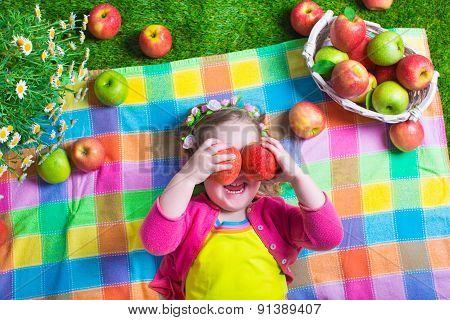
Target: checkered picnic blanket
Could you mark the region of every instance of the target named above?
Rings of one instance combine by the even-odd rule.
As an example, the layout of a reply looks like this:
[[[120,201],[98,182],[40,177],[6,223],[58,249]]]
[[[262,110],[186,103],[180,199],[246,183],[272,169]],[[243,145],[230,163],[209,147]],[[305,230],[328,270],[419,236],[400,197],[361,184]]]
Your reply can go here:
[[[33,174],[22,185],[6,176],[0,180],[0,192],[5,198],[0,201],[0,212],[12,229],[11,239],[0,248],[0,299],[46,298],[51,299],[127,299],[158,298],[147,284],[154,276],[161,258],[152,256],[143,249],[137,232],[154,201],[183,162],[174,131],[192,107],[207,100],[227,98],[234,94],[242,96],[242,100],[255,104],[270,115],[274,133],[305,171],[311,175],[332,200],[343,222],[346,236],[339,248],[326,252],[302,251],[298,260],[293,266],[296,277],[289,290],[289,299],[441,299],[450,298],[450,265],[449,248],[450,218],[449,166],[441,104],[438,95],[426,112],[422,121],[426,133],[424,145],[417,150],[400,154],[389,142],[387,125],[349,112],[338,106],[319,90],[310,76],[301,55],[304,40],[296,40],[272,46],[210,57],[197,58],[158,65],[116,69],[127,77],[130,93],[124,104],[118,107],[102,107],[91,93],[86,100],[69,104],[65,119],[78,118],[78,124],[67,133],[68,144],[79,137],[94,136],[102,141],[107,151],[106,164],[96,173],[73,172],[66,182],[55,185],[47,184]],[[311,140],[299,140],[279,128],[287,128],[286,113],[294,103],[302,100],[312,101],[321,106],[328,116],[327,130]],[[429,55],[424,29],[397,29],[409,46],[424,54]],[[288,202],[296,203],[295,194],[288,185],[283,185],[282,195]]]

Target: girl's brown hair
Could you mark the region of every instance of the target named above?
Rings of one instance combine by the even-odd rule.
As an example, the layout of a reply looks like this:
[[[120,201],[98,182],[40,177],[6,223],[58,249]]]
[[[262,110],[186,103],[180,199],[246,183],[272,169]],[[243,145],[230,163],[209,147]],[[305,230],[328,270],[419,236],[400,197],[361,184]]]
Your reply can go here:
[[[185,150],[186,154],[191,158],[197,147],[201,145],[206,140],[211,137],[212,131],[219,125],[226,122],[233,121],[239,122],[244,121],[254,125],[259,134],[261,135],[260,119],[256,119],[249,115],[247,111],[242,108],[226,108],[216,111],[200,120],[196,125],[193,131],[189,132],[195,137],[196,144],[193,148]],[[280,184],[267,181],[262,181],[261,185],[258,191],[259,194],[270,196],[278,195],[280,192]],[[181,129],[181,136],[186,136],[191,128],[184,125]],[[200,105],[196,107],[202,106]]]

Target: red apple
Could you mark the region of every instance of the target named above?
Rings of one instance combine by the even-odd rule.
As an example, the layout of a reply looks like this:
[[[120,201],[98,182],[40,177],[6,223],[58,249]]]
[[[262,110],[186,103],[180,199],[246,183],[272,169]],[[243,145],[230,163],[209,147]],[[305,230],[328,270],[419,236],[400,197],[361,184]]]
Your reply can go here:
[[[370,73],[369,74],[369,82],[368,86],[362,94],[354,98],[351,98],[350,100],[356,103],[364,103],[366,100],[366,96],[369,91],[376,88],[377,86],[377,81],[374,75]]]
[[[394,0],[362,0],[367,9],[372,10],[385,10],[390,8]]]
[[[100,168],[104,161],[105,157],[105,151],[103,146],[99,140],[95,138],[90,138],[86,137],[78,140],[72,145],[71,152],[71,157],[72,161],[77,168],[85,172],[94,171]]]
[[[236,147],[231,147],[220,151],[216,154],[224,154],[231,153],[235,154],[236,158],[232,161],[224,161],[223,163],[232,163],[232,168],[228,170],[224,170],[213,173],[209,178],[217,182],[222,185],[228,185],[235,181],[239,174],[241,170],[242,160],[240,151]]]
[[[118,32],[121,26],[121,16],[119,12],[113,5],[109,4],[99,4],[92,9],[89,15],[88,28],[91,34],[95,37],[99,39],[110,39],[114,37]]]
[[[244,147],[241,153],[242,159],[242,170],[247,178],[251,181],[257,181],[268,180],[272,179],[275,175],[277,168],[277,163],[275,157],[271,151],[265,148],[259,143],[251,143]]]
[[[8,237],[8,227],[6,223],[3,219],[0,219],[0,247],[7,241]],[[0,200],[1,201],[6,201],[4,200]]]
[[[395,65],[387,66],[378,66],[380,65],[375,66],[374,74],[377,80],[378,85],[386,81],[395,81],[396,79],[396,70],[397,64],[393,64]]]
[[[347,60],[339,63],[335,66],[332,72],[331,83],[334,90],[338,95],[344,98],[352,98],[361,95],[368,86],[369,82],[369,75],[365,67],[360,63],[356,61],[352,60]]]
[[[397,66],[396,71],[397,80],[406,88],[410,90],[421,90],[427,87],[430,83],[432,79],[434,71],[434,68],[431,61],[426,57],[416,54],[406,56],[400,61]]]
[[[309,102],[299,102],[293,106],[289,112],[289,123],[292,130],[297,136],[301,138],[308,139],[316,136],[324,130],[326,122],[326,118],[324,113],[321,108],[314,104]]]
[[[349,52],[356,48],[364,39],[366,35],[366,26],[364,20],[357,16],[354,17],[353,21],[349,21],[345,15],[341,14],[333,22],[330,29],[330,39],[333,45],[338,49],[345,52]]]
[[[375,64],[368,58],[367,51],[367,44],[370,42],[371,38],[366,36],[357,47],[352,50],[348,53],[348,55],[351,60],[355,60],[359,62],[365,66],[367,70],[372,70],[375,68]]]
[[[407,121],[395,124],[391,126],[389,132],[390,138],[393,144],[400,150],[404,152],[410,151],[416,148],[422,144],[424,139],[424,131],[423,127],[419,121],[416,122],[411,120],[407,120]]]
[[[141,49],[143,53],[149,57],[154,58],[158,58],[162,57],[167,54],[170,50],[172,46],[172,37],[170,31],[165,27],[161,25],[150,25],[143,29],[140,34],[139,40],[139,44]]]
[[[314,2],[309,0],[307,0],[297,4],[292,10],[290,16],[290,21],[292,26],[296,32],[304,36],[308,36],[313,28],[317,21],[321,19],[324,14],[324,12],[320,6]]]

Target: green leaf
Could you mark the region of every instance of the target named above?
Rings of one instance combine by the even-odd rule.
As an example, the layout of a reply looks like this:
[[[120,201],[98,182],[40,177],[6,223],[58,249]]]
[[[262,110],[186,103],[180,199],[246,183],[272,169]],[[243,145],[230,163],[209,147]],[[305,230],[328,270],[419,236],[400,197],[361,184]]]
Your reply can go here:
[[[322,75],[324,75],[330,73],[333,69],[335,65],[336,64],[332,62],[327,60],[320,60],[314,64],[312,68],[314,71]]]
[[[206,113],[206,115],[209,115],[213,113],[213,111],[212,110],[208,110]]]
[[[344,10],[344,14],[347,18],[349,21],[353,21],[354,17],[355,19],[356,14],[353,8],[349,7],[346,7]]]
[[[370,109],[372,106],[372,97],[374,90],[375,89],[373,89],[369,91],[366,96],[365,103],[366,109]]]

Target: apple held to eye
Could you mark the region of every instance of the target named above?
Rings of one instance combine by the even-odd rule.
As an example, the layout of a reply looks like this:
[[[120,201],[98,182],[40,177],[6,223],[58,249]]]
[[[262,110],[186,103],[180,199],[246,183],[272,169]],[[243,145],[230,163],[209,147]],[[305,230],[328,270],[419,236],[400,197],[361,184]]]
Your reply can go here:
[[[321,19],[324,14],[324,12],[320,6],[314,2],[308,0],[298,3],[292,10],[290,16],[290,21],[293,28],[296,32],[304,36],[308,36],[313,28],[317,21]]]
[[[271,151],[265,148],[259,143],[251,143],[243,148],[241,153],[242,159],[242,169],[244,173],[248,180],[252,181],[256,181],[269,180],[275,177],[275,175],[277,168],[277,162],[274,156]]]
[[[424,139],[424,131],[423,127],[419,121],[415,122],[411,120],[407,120],[407,121],[395,124],[391,126],[389,132],[390,138],[393,144],[400,150],[404,152],[410,151],[416,148],[422,144]]]
[[[232,163],[232,168],[228,170],[224,170],[213,173],[208,179],[211,179],[222,185],[228,185],[235,181],[239,175],[241,168],[242,162],[241,153],[236,147],[231,147],[220,151],[216,154],[225,154],[232,153],[237,157],[231,161],[224,161],[223,163]]]
[[[289,114],[289,120],[290,126],[292,130],[298,137],[306,139],[314,137],[321,133],[325,129],[326,120],[324,112],[316,105],[312,103],[308,102],[299,102],[290,109]]]

